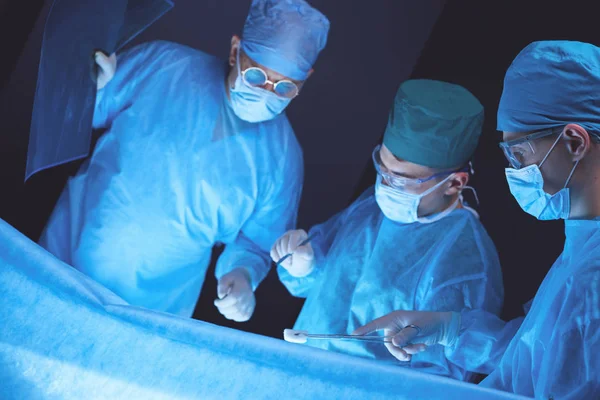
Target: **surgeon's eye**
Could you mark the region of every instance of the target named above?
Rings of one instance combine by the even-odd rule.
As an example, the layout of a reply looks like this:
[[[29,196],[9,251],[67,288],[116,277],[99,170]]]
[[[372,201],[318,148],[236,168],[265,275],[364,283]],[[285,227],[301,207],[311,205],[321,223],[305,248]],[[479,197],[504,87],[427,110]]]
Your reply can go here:
[[[513,156],[518,162],[522,164],[525,163],[526,159],[528,155],[526,152],[522,151],[517,149],[512,152]]]

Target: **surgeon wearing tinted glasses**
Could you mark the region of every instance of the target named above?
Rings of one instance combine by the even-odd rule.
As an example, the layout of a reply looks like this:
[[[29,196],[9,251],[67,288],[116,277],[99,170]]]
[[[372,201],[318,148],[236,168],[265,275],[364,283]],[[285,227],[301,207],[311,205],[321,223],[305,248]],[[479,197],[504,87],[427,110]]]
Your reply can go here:
[[[245,52],[239,37],[233,36],[230,59],[233,64],[232,69],[228,77],[230,101],[234,111],[239,117],[251,122],[258,122],[271,119],[280,114],[298,94],[306,79],[313,73],[311,68],[302,80],[289,78],[252,60]]]
[[[213,246],[221,242],[227,246],[217,262],[218,296],[214,303],[226,318],[236,321],[247,321],[255,308],[254,291],[270,269],[269,248],[279,236],[295,226],[298,204],[303,182],[303,163],[301,149],[283,109],[299,94],[327,40],[329,20],[304,0],[253,0],[241,38],[233,37],[228,62],[191,48],[169,42],[152,42],[135,47],[118,56],[118,66],[111,80],[100,84],[94,116],[94,128],[108,128],[99,141],[92,156],[69,182],[54,211],[40,241],[41,245],[61,259],[98,281],[132,304],[189,317],[193,313],[209,264]],[[106,77],[104,60],[101,56],[98,62]]]
[[[403,83],[396,96],[382,144],[373,150],[373,160],[377,173],[375,186],[367,190],[349,207],[322,224],[310,229],[311,242],[301,245],[309,234],[302,230],[289,231],[272,246],[271,255],[275,262],[291,252],[278,268],[279,277],[291,294],[307,299],[293,329],[316,333],[347,334],[376,317],[401,307],[413,310],[461,310],[465,307],[478,307],[493,313],[499,313],[503,302],[502,278],[496,249],[474,211],[463,203],[461,193],[469,179],[469,164],[477,145],[483,122],[483,107],[471,93],[457,85],[433,80],[411,80]],[[442,345],[432,351],[415,355],[410,362],[398,364],[467,381],[471,375],[446,359]],[[393,358],[382,344],[347,341],[309,341],[309,345],[354,355],[393,362]]]

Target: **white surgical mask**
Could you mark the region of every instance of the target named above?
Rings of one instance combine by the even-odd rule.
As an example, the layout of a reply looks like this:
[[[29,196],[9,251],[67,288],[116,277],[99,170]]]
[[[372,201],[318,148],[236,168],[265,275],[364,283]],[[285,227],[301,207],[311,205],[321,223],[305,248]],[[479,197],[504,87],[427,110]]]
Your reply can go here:
[[[440,220],[456,209],[460,201],[460,197],[450,206],[445,210],[430,217],[418,217],[418,209],[421,199],[431,193],[452,177],[452,175],[450,175],[442,181],[420,194],[414,194],[401,191],[390,187],[384,184],[381,175],[378,174],[375,189],[375,195],[377,203],[385,216],[389,219],[396,222],[409,224],[414,222],[427,223],[431,223]]]
[[[562,133],[555,142],[539,165],[534,164],[520,169],[506,168],[505,172],[509,187],[512,194],[522,209],[539,220],[545,220],[568,219],[570,212],[570,191],[567,187],[576,168],[579,162],[576,162],[562,189],[553,195],[549,195],[543,190],[544,184],[544,180],[540,168],[557,144],[562,135]]]
[[[236,64],[238,74],[233,88],[230,88],[230,100],[234,113],[243,120],[253,123],[261,122],[273,119],[283,111],[292,99],[281,97],[270,91],[260,88],[249,86],[243,81],[239,61],[239,50],[238,48]]]

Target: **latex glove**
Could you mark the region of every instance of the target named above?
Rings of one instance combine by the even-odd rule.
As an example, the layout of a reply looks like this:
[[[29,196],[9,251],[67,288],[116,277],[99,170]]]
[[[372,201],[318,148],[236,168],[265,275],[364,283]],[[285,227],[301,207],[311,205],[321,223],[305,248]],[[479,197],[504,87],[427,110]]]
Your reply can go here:
[[[452,312],[397,311],[396,311],[377,319],[364,326],[357,329],[352,333],[358,335],[365,335],[377,331],[383,330],[385,335],[393,335],[392,343],[385,343],[386,347],[393,356],[401,361],[410,361],[412,355],[426,350],[427,346],[438,344],[446,346],[451,346],[457,338],[460,327],[460,313]],[[420,328],[420,330],[408,326],[414,325]]]
[[[218,297],[214,302],[214,304],[225,318],[239,322],[244,322],[249,320],[254,311],[256,303],[255,296],[253,292],[249,273],[243,268],[238,268],[225,275],[218,281],[217,293]]]
[[[112,80],[116,72],[117,64],[116,54],[113,53],[110,57],[99,51],[95,53],[95,61],[98,66],[97,86],[97,90],[100,90],[106,86],[110,80]]]
[[[280,259],[288,254],[292,253],[292,255],[282,262],[281,266],[289,272],[293,277],[303,277],[311,273],[314,268],[315,261],[314,256],[314,252],[310,242],[303,246],[298,247],[301,242],[307,239],[308,235],[306,231],[302,230],[292,230],[287,232],[278,239],[273,246],[270,253],[272,260],[277,263]]]

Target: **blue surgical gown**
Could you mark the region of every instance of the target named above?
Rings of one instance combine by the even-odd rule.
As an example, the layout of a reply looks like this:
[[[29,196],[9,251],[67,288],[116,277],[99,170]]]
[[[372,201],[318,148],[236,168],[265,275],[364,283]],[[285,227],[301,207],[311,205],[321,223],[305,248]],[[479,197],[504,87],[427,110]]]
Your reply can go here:
[[[459,311],[466,307],[479,307],[494,313],[500,312],[503,302],[503,288],[501,270],[496,249],[474,212],[467,208],[457,209],[441,220],[428,224],[400,224],[387,219],[379,209],[371,188],[349,207],[322,224],[312,228],[309,234],[317,234],[312,241],[316,260],[315,270],[304,278],[293,278],[283,267],[278,269],[280,279],[293,295],[307,298],[294,328],[315,333],[349,333],[378,317],[399,309],[412,310]],[[446,360],[443,346],[432,346],[428,351],[414,356],[408,366],[432,373],[466,380],[471,375]],[[309,340],[308,344],[316,347],[396,363],[383,344],[346,341]]]
[[[133,305],[188,316],[192,314],[210,261],[212,246],[224,242],[226,247],[217,264],[217,278],[238,267],[245,267],[250,274],[254,289],[266,275],[270,266],[269,250],[273,242],[287,230],[294,227],[303,177],[302,151],[287,118],[283,114],[268,122],[248,123],[238,118],[230,107],[225,88],[227,67],[224,61],[188,47],[167,42],[152,42],[134,48],[119,56],[115,78],[98,94],[93,127],[109,129],[99,140],[92,155],[66,186],[42,236],[41,243],[47,250],[104,285]]]
[[[461,333],[458,342],[446,351],[450,359],[470,370],[491,374],[480,384],[485,386],[536,398],[571,399],[600,399],[600,309],[600,221],[565,220],[566,241],[563,252],[546,276],[537,293],[525,318],[521,318],[505,323],[494,316],[481,310],[469,310],[462,313]]]

